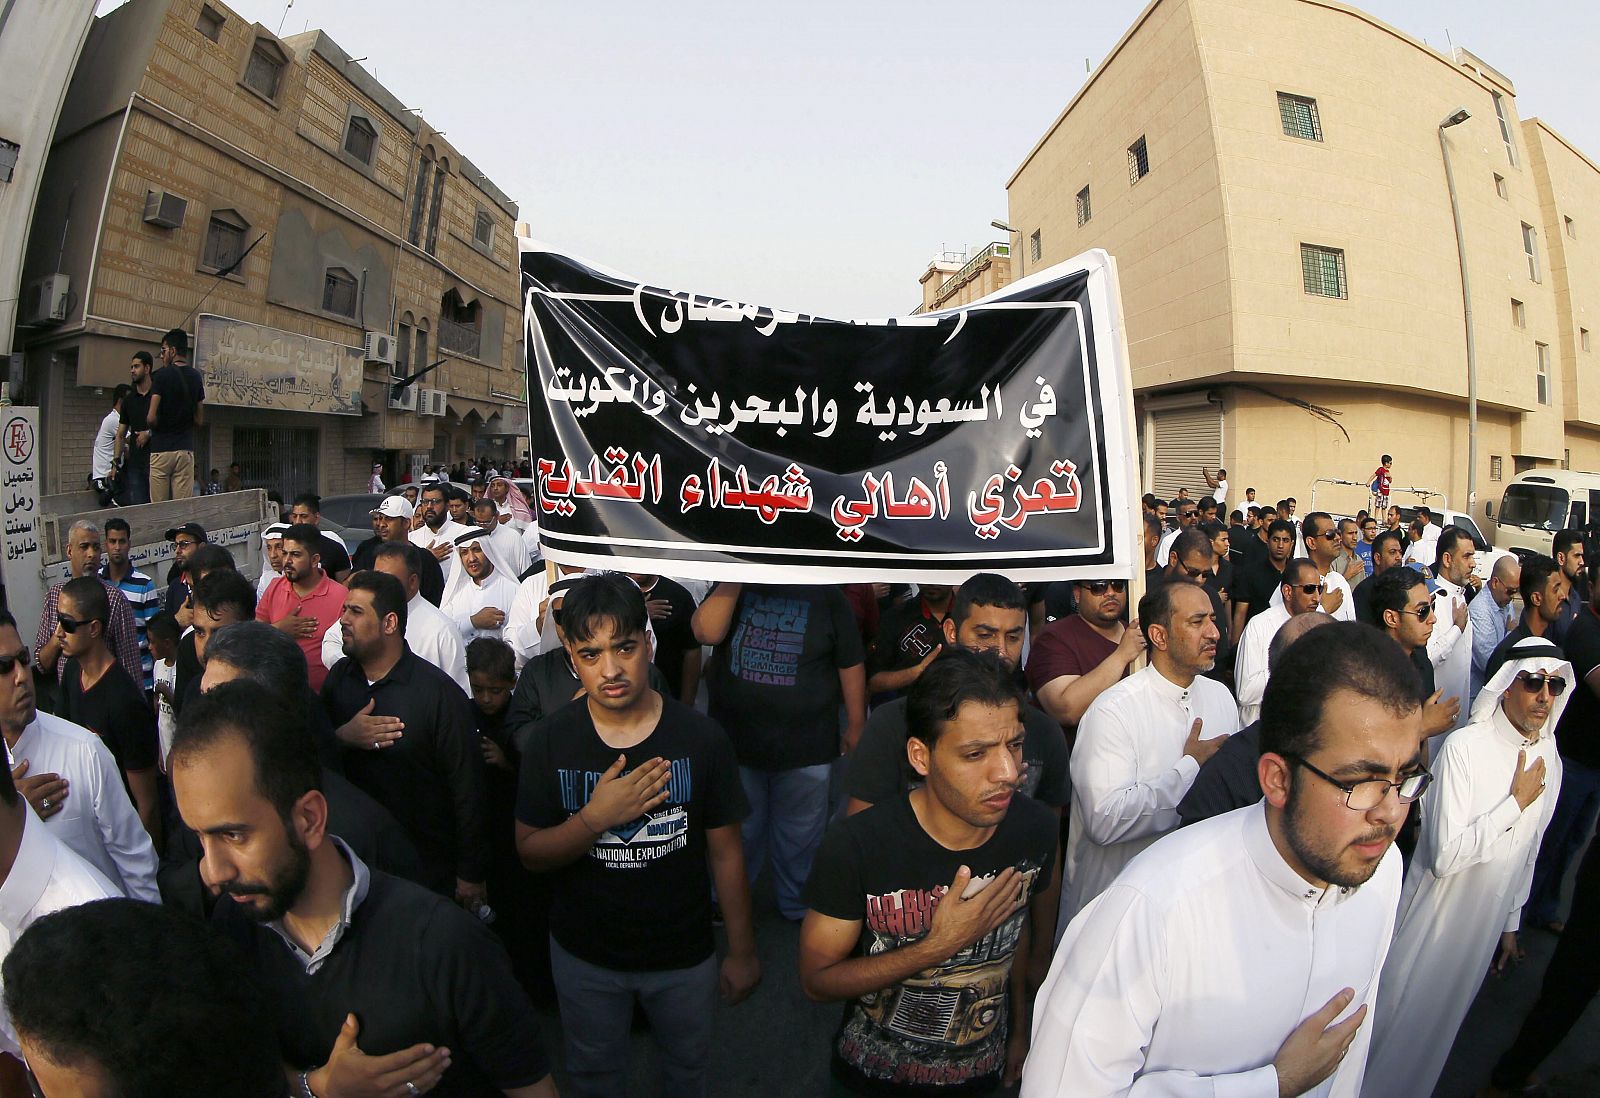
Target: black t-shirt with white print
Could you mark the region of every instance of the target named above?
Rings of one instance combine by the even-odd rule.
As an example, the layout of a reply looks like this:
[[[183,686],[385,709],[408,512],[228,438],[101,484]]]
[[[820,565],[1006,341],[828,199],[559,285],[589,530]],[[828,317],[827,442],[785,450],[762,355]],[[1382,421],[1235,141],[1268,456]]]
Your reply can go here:
[[[955,956],[896,985],[849,1002],[833,1046],[833,1075],[858,1093],[895,1095],[985,1093],[997,1086],[1004,1067],[1008,1030],[1010,973],[1027,910],[1025,903],[1009,921]],[[833,823],[818,852],[805,893],[808,906],[823,916],[863,923],[857,956],[873,955],[905,947],[927,936],[938,903],[962,864],[970,867],[976,887],[1013,865],[1024,875],[1026,900],[1048,885],[1060,825],[1053,811],[1029,797],[1016,796],[988,842],[974,850],[948,850],[922,828],[905,794]]]
[[[583,857],[551,872],[550,934],[563,949],[586,962],[615,971],[657,971],[690,968],[706,960],[714,951],[706,830],[739,823],[748,810],[731,742],[715,721],[666,696],[657,726],[645,740],[622,752],[605,744],[597,734],[586,698],[579,698],[548,715],[525,744],[516,807],[517,819],[533,828],[557,827],[587,804],[596,783],[621,753],[627,757],[627,773],[656,756],[671,763],[668,799],[649,813],[601,835]]]

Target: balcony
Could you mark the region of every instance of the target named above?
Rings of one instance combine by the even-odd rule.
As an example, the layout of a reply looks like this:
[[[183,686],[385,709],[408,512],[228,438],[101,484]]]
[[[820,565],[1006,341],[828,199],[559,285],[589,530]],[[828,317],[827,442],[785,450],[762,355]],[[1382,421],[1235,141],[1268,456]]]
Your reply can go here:
[[[440,349],[476,359],[480,358],[481,332],[477,326],[447,320],[441,317],[437,323],[437,344]]]
[[[941,283],[934,297],[935,308],[939,307],[979,270],[986,266],[996,258],[1009,258],[1010,248],[1008,243],[993,242],[987,246],[967,261],[961,269]]]

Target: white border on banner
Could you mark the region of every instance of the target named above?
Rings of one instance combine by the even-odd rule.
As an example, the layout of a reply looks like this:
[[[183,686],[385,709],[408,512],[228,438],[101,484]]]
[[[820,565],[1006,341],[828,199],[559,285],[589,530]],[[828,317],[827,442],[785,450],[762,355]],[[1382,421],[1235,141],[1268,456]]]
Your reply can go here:
[[[1143,535],[1137,510],[1140,497],[1133,429],[1133,392],[1115,261],[1104,249],[1093,249],[1034,273],[982,299],[957,308],[919,315],[915,320],[925,323],[979,309],[1071,308],[1076,316],[1081,347],[1091,346],[1081,310],[1075,302],[1033,303],[1008,300],[1018,292],[1078,272],[1085,272],[1091,306],[1095,370],[1101,394],[1099,424],[1091,417],[1089,428],[1093,451],[1103,430],[1107,499],[1096,490],[1096,531],[1104,531],[1105,506],[1110,507],[1112,563],[1093,565],[1013,565],[1018,558],[1055,558],[1104,552],[1104,543],[1073,549],[971,551],[928,555],[923,560],[957,559],[966,564],[959,568],[914,565],[872,566],[870,558],[902,556],[894,553],[851,552],[848,575],[837,567],[822,568],[803,563],[769,564],[733,559],[698,559],[587,553],[541,541],[546,557],[558,563],[589,568],[667,575],[697,580],[762,583],[830,584],[879,581],[958,583],[984,568],[984,557],[1007,562],[1002,572],[1014,580],[1130,579],[1130,604],[1135,606],[1143,585],[1142,552],[1135,552],[1135,534]],[[562,541],[686,550],[692,553],[738,552],[816,558],[817,550],[751,546],[605,538],[601,536],[559,533]],[[525,297],[524,326],[530,355],[540,338],[530,310],[533,294],[554,299],[633,301],[633,294],[562,294],[530,290]],[[568,253],[525,238],[520,241],[522,251]],[[596,272],[643,286],[633,277],[582,261]],[[543,385],[538,370],[530,370],[529,400],[531,413],[536,382],[542,399]],[[1091,404],[1092,390],[1085,370],[1085,407]],[[897,324],[910,318],[892,318]]]

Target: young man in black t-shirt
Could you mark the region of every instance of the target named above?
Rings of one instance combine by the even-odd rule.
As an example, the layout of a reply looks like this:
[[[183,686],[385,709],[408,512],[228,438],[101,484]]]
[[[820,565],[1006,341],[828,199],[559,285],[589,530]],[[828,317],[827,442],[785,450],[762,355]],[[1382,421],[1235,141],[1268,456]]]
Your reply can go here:
[[[951,649],[932,662],[909,692],[907,753],[924,785],[834,824],[819,851],[805,895],[811,908],[801,929],[799,966],[802,987],[813,1000],[847,1003],[833,1047],[833,1078],[851,1093],[924,1095],[993,1093],[1019,1079],[1029,1040],[1033,989],[1025,963],[1034,935],[1052,936],[1053,915],[1040,917],[1056,850],[1057,816],[1016,789],[1022,775],[1022,694],[1012,669],[993,654]]]
[[[141,689],[113,655],[105,637],[111,602],[99,577],[85,576],[65,583],[58,602],[57,632],[65,665],[62,682],[62,717],[95,733],[105,742],[123,775],[124,783],[144,826],[160,847],[160,811],[157,772],[159,741],[156,715]]]
[[[735,1004],[749,994],[760,979],[739,826],[747,808],[732,747],[716,723],[647,686],[646,601],[634,581],[618,573],[583,578],[567,592],[561,611],[565,643],[586,695],[549,715],[525,744],[518,794],[516,837],[526,868],[551,875],[551,963],[563,1021],[568,1098],[608,1098],[627,1093],[628,1032],[635,1001],[643,1007],[661,1049],[661,1094],[676,1098],[704,1096],[716,994]],[[714,881],[726,923],[730,950],[718,974],[712,926],[711,889]]]
[[[899,696],[913,683],[926,665],[938,654],[944,643],[944,622],[951,609],[954,587],[947,585],[920,585],[917,597],[895,605],[884,611],[867,662],[868,690],[876,706]]]
[[[328,829],[328,804],[321,790],[321,769],[302,713],[275,692],[249,680],[218,684],[186,711],[175,736],[169,767],[182,820],[201,838],[201,878],[222,894],[214,918],[237,942],[275,1010],[281,1056],[293,1073],[292,1095],[431,1093],[436,1098],[552,1098],[555,1094],[532,1006],[516,982],[504,951],[478,918],[421,886],[371,869]]]

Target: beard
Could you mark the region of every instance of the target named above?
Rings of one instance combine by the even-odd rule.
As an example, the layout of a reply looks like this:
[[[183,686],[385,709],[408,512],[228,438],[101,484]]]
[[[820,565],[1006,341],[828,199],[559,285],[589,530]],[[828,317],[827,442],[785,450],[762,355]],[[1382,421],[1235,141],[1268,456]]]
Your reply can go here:
[[[1336,847],[1309,832],[1302,817],[1298,776],[1291,787],[1290,796],[1283,814],[1284,836],[1291,850],[1304,867],[1319,879],[1331,885],[1347,888],[1359,887],[1371,878],[1382,861],[1381,857],[1368,862],[1358,861],[1348,866],[1340,859],[1350,844]],[[1376,842],[1382,839],[1392,840],[1396,833],[1394,829],[1379,827],[1360,837],[1359,841]]]
[[[256,922],[269,923],[281,919],[297,902],[308,881],[310,869],[309,850],[296,832],[286,828],[289,850],[285,863],[276,870],[266,882],[230,881],[220,887],[219,893],[241,899],[260,897],[260,903],[247,902],[241,905],[246,913]]]

